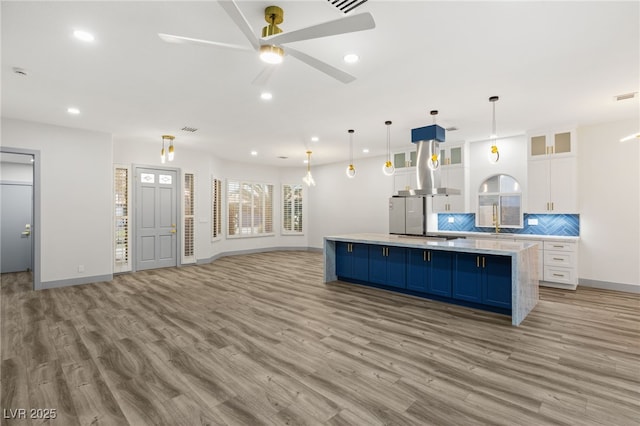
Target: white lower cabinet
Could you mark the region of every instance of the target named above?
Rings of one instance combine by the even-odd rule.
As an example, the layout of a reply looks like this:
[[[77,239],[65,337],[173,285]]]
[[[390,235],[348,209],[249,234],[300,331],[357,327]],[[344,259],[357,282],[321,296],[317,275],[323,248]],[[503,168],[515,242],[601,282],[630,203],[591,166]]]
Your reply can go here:
[[[571,242],[562,242],[544,241],[544,251],[543,260],[544,266],[543,273],[540,285],[575,290],[578,283],[578,276],[577,272],[578,258],[577,243]]]

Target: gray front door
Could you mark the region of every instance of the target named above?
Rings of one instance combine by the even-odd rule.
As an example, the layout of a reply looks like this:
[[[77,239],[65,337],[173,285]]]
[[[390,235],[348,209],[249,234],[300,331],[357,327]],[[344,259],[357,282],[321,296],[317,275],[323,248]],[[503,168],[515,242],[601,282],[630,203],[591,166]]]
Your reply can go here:
[[[1,223],[0,228],[1,240],[0,251],[1,255],[0,264],[1,273],[6,273],[32,270],[32,242],[31,233],[33,193],[31,184],[3,184],[1,186]]]
[[[175,171],[140,168],[135,168],[136,188],[136,250],[136,270],[150,269],[177,266],[177,175]]]

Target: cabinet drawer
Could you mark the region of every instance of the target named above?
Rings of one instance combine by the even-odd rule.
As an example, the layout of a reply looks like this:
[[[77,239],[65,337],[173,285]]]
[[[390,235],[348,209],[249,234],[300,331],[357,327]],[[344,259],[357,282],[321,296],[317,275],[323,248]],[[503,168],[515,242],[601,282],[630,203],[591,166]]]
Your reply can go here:
[[[570,252],[554,251],[544,251],[544,266],[562,266],[570,268],[573,268],[575,265],[574,259],[575,253]]]
[[[577,284],[577,281],[575,273],[575,269],[571,268],[565,268],[545,265],[544,272],[544,281],[563,283],[570,284]]]
[[[576,252],[576,243],[570,242],[556,242],[544,241],[544,250],[559,251],[572,252]]]

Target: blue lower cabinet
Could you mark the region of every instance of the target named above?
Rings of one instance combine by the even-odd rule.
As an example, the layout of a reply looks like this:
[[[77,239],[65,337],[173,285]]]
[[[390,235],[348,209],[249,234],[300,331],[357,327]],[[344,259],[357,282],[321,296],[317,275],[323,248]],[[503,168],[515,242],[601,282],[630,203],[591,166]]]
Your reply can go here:
[[[447,297],[451,297],[452,293],[452,254],[448,252],[418,249],[408,249],[407,278],[407,289]]]
[[[407,265],[406,252],[406,248],[374,245],[369,245],[369,281],[376,284],[400,288],[406,288],[406,271]]]
[[[428,293],[445,297],[452,297],[452,286],[453,256],[451,252],[437,251],[430,251],[431,272],[428,283]]]
[[[511,266],[511,256],[478,255],[463,253],[457,253],[455,261],[453,287],[453,298],[507,309],[511,309],[511,289],[512,285]]]
[[[512,278],[511,257],[507,256],[485,256],[485,281],[483,287],[483,303],[489,305],[510,309],[512,306]]]
[[[369,280],[369,256],[368,245],[364,244],[340,242],[336,242],[336,275],[339,277],[365,281]]]
[[[452,297],[456,299],[472,302],[481,303],[482,299],[482,281],[483,277],[481,265],[481,260],[482,256],[466,253],[456,253],[455,259],[453,282],[453,290]]]

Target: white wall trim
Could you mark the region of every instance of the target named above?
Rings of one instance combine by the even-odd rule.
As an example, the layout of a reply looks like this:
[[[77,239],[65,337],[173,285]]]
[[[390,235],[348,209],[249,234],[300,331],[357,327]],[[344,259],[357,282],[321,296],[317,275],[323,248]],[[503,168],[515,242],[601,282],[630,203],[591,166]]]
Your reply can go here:
[[[636,285],[623,283],[619,283],[603,281],[579,278],[579,286],[610,290],[631,293],[640,294],[640,285]]]

